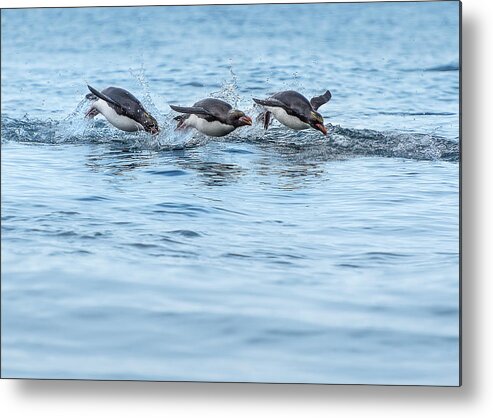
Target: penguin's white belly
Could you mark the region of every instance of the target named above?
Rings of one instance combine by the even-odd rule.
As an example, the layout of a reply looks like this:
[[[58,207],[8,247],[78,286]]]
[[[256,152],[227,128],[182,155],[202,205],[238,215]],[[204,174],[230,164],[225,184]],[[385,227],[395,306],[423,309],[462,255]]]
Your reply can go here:
[[[193,127],[202,133],[206,135],[216,137],[220,137],[226,135],[230,133],[235,129],[233,125],[224,124],[218,121],[214,121],[210,122],[193,114],[191,114],[186,120],[186,127]]]
[[[117,114],[115,110],[108,105],[106,101],[98,99],[93,105],[112,125],[121,130],[129,132],[134,132],[140,130],[144,130],[143,126],[129,117]]]
[[[294,116],[288,114],[283,108],[279,107],[273,107],[265,106],[266,110],[270,111],[272,114],[279,122],[288,127],[295,130],[302,130],[310,128],[310,125],[302,121],[298,118]]]

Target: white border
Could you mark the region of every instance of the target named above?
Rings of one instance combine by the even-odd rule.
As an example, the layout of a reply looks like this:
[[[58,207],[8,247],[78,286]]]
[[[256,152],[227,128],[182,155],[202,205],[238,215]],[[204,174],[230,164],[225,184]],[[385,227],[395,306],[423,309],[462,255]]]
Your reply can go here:
[[[493,304],[490,300],[493,293],[492,249],[493,191],[493,139],[491,133],[493,55],[490,50],[493,39],[492,11],[493,3],[489,0],[463,0],[463,240],[463,388],[421,388],[354,386],[321,386],[214,384],[146,383],[125,382],[0,381],[0,413],[5,417],[120,417],[175,417],[179,416],[202,417],[316,417],[390,417],[394,418],[419,417],[487,417],[493,409],[492,384],[493,334],[492,330]],[[107,5],[164,4],[207,4],[207,1],[139,1],[106,0],[101,2],[84,0],[75,2],[63,1],[3,0],[0,7]],[[215,0],[215,4],[235,2]],[[244,0],[240,3],[257,3]]]

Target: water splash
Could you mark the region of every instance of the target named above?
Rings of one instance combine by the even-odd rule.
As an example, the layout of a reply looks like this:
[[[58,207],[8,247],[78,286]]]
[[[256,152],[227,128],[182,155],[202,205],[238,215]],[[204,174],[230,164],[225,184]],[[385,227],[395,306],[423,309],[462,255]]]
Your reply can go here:
[[[155,105],[151,95],[151,91],[148,79],[147,79],[144,66],[143,65],[137,70],[130,68],[129,71],[132,76],[137,80],[142,89],[142,102],[144,106],[151,114],[158,114],[159,112]]]
[[[99,120],[89,123],[78,116],[69,116],[63,121],[33,119],[26,117],[20,120],[3,116],[1,123],[2,133],[2,143],[14,142],[54,144],[61,143],[118,143],[125,148],[140,150],[157,150],[162,151],[203,146],[212,141],[251,143],[263,148],[268,148],[282,154],[291,154],[303,159],[344,159],[364,156],[373,157],[402,158],[420,160],[437,160],[458,162],[460,157],[460,147],[457,141],[431,134],[409,133],[346,128],[339,126],[328,126],[329,135],[325,137],[315,130],[295,131],[276,125],[266,130],[258,126],[238,129],[224,138],[208,138],[194,130],[176,131],[173,121],[163,125],[160,135],[152,136],[144,132],[129,133],[116,130],[103,120]]]
[[[229,71],[230,75],[230,79],[223,81],[221,85],[221,89],[210,94],[211,97],[220,99],[225,101],[232,105],[234,108],[238,108],[241,98],[239,93],[238,82],[238,78],[230,65]]]

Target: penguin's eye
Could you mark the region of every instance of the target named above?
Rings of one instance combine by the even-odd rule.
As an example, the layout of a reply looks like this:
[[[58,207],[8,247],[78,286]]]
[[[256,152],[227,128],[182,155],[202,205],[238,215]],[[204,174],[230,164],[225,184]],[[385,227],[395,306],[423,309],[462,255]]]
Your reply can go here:
[[[313,112],[311,112],[312,118],[318,122],[323,123],[323,119],[322,116],[317,113]]]

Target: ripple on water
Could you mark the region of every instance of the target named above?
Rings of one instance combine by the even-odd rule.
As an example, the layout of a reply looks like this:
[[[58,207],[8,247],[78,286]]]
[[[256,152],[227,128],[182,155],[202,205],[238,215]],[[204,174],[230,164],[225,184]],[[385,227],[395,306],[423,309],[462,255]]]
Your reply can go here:
[[[173,177],[186,175],[188,174],[187,172],[183,170],[179,170],[175,169],[176,170],[154,170],[148,171],[149,173],[153,175],[157,175]]]
[[[175,215],[189,217],[198,217],[204,214],[210,213],[210,210],[204,207],[196,205],[184,203],[173,203],[166,202],[153,205],[160,209],[153,209],[152,213],[163,215],[164,214],[171,215]]]
[[[188,238],[195,238],[203,236],[199,233],[192,230],[172,230],[174,231],[169,231],[169,233],[175,234]]]
[[[111,200],[110,198],[101,196],[86,196],[82,197],[76,198],[76,200],[86,202],[91,202],[104,201]]]

